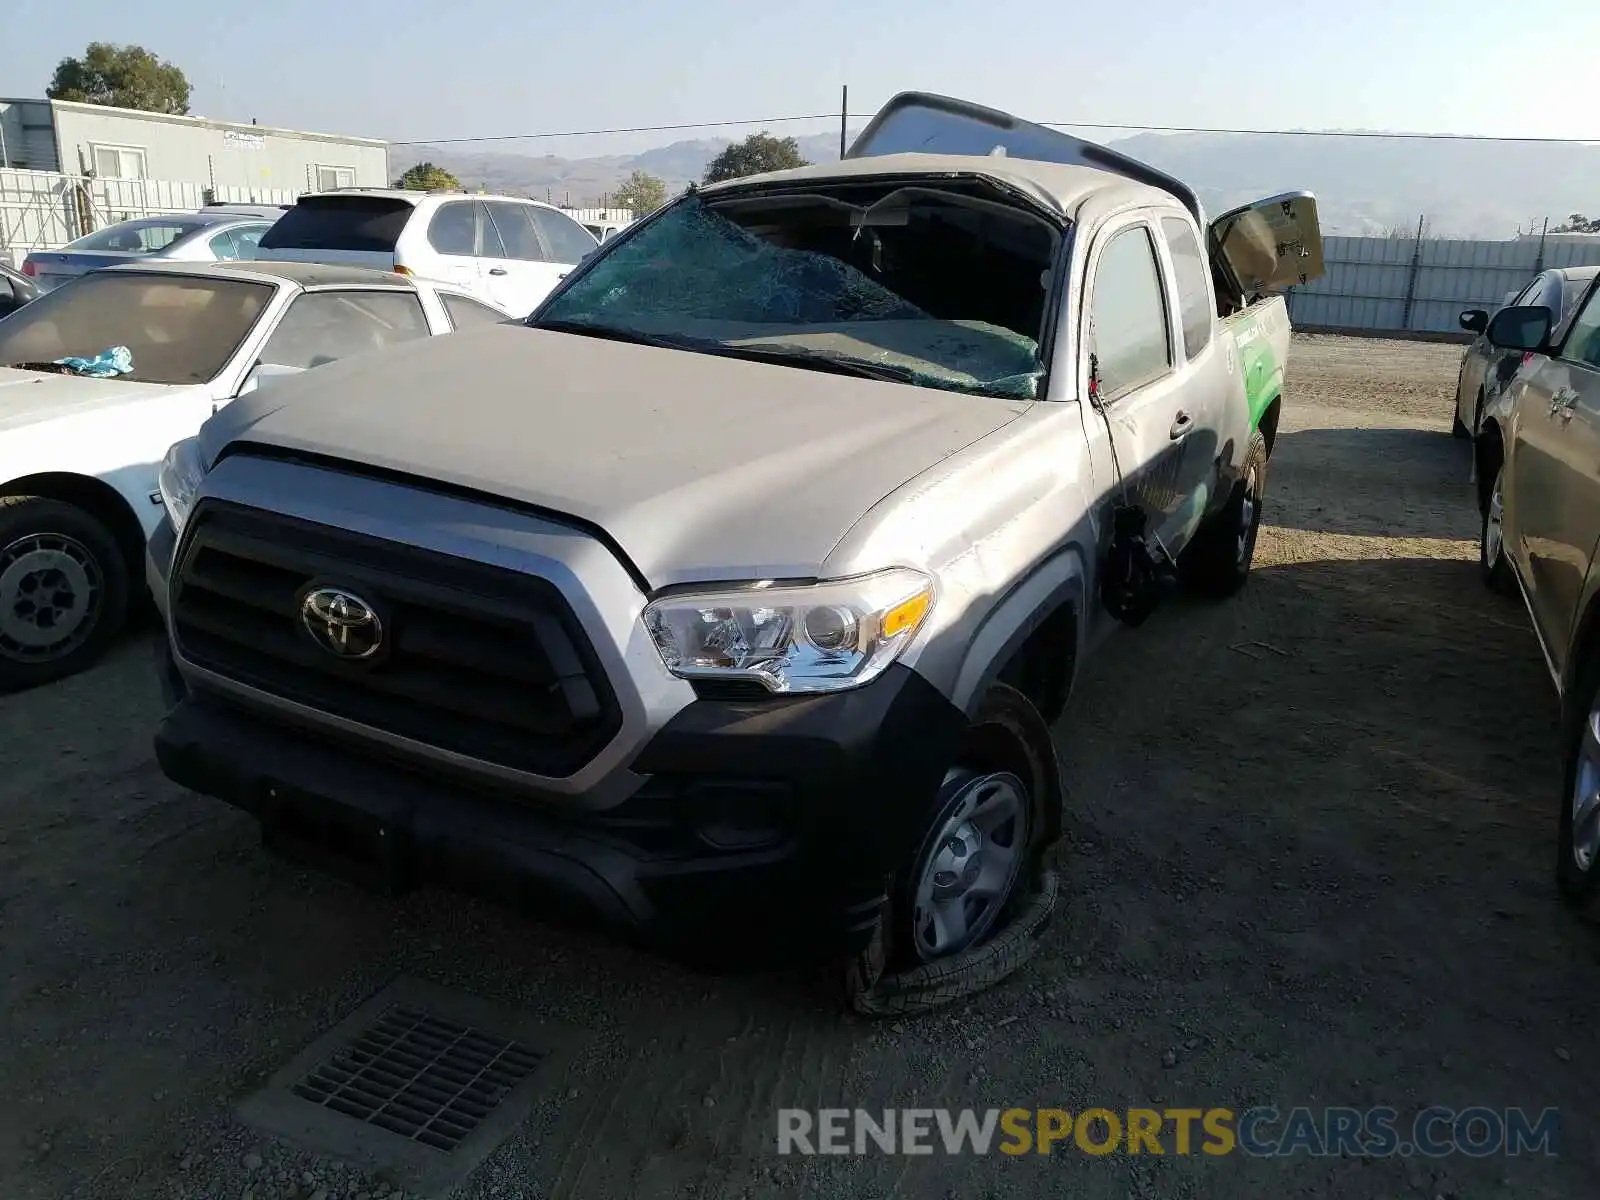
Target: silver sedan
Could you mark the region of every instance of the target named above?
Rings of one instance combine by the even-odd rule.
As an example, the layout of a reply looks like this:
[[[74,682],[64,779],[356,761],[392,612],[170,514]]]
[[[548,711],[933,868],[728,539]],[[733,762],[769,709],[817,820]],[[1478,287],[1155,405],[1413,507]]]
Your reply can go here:
[[[22,272],[35,280],[42,294],[73,278],[103,267],[154,260],[193,262],[254,260],[260,238],[274,222],[271,218],[234,211],[206,211],[147,217],[125,221],[88,234],[55,251],[40,251],[26,256]]]

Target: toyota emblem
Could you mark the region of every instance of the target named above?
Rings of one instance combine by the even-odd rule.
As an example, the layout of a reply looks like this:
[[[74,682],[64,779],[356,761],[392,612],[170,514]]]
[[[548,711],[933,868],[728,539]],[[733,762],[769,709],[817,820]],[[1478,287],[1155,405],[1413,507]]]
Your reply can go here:
[[[383,626],[378,614],[369,603],[353,593],[338,588],[324,587],[307,592],[301,603],[300,613],[301,624],[316,644],[329,653],[343,659],[356,660],[372,658],[382,646]]]

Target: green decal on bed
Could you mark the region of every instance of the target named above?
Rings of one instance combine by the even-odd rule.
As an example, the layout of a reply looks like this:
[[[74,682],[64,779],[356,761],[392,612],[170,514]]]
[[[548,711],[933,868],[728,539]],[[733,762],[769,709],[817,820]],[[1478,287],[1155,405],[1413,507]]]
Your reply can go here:
[[[1269,331],[1266,327],[1266,314],[1242,314],[1232,325],[1250,413],[1251,430],[1255,430],[1266,410],[1282,391],[1282,364]]]

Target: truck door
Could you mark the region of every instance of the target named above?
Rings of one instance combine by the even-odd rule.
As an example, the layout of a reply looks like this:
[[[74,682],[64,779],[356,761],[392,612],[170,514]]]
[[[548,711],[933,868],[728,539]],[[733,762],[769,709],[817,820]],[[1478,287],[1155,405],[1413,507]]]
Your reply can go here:
[[[1091,248],[1080,348],[1085,377],[1081,394],[1093,395],[1104,419],[1086,413],[1091,442],[1110,438],[1109,453],[1095,453],[1095,460],[1112,462],[1121,477],[1102,498],[1108,508],[1126,493],[1128,500],[1146,511],[1149,527],[1175,553],[1181,548],[1185,518],[1183,499],[1185,446],[1198,421],[1177,372],[1164,277],[1151,218],[1139,216],[1109,224],[1098,234]]]
[[[1559,670],[1596,543],[1600,541],[1600,288],[1594,286],[1557,352],[1534,356],[1516,383],[1515,411],[1506,482],[1505,536],[1528,593],[1533,616]]]

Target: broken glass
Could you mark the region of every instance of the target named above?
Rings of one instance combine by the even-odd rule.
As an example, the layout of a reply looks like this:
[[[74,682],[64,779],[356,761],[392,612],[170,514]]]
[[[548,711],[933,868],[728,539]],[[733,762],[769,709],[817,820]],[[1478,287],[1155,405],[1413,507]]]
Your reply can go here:
[[[855,266],[829,253],[784,246],[783,209],[764,214],[762,234],[719,214],[700,197],[689,197],[599,255],[588,270],[546,308],[535,322],[635,334],[642,340],[669,339],[688,348],[797,351],[796,366],[821,357],[880,365],[911,374],[920,385],[1034,399],[1043,370],[1036,340],[989,322],[936,318]],[[872,230],[858,230],[856,238],[876,237]]]

